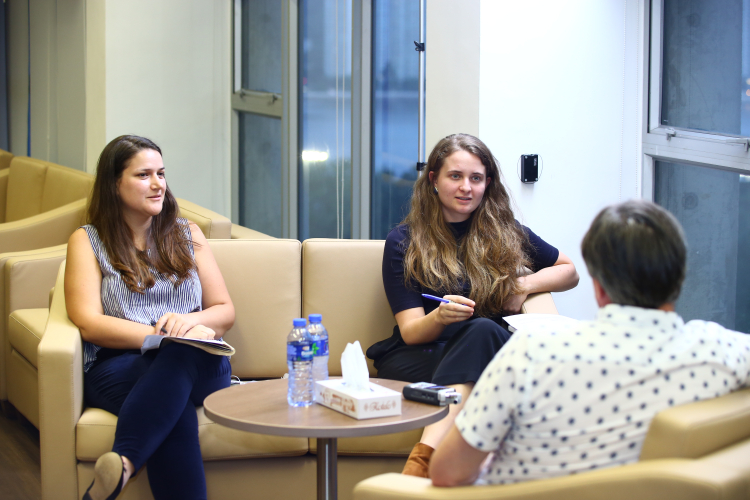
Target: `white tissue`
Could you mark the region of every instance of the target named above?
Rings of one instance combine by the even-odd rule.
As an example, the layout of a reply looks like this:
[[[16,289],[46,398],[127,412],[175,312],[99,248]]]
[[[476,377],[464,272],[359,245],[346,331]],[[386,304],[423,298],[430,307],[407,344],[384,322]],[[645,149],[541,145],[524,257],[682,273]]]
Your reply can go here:
[[[369,375],[366,361],[359,340],[352,343],[348,343],[341,357],[342,376],[346,387],[352,390],[369,390]]]

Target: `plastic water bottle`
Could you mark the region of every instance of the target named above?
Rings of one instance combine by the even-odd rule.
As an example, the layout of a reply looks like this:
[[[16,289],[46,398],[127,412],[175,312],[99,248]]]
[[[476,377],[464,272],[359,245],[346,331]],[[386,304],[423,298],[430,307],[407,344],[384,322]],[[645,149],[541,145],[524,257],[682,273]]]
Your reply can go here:
[[[319,314],[310,314],[308,318],[309,322],[308,330],[313,341],[313,381],[328,380],[328,361],[329,357],[328,340],[328,332],[321,322],[323,317]]]
[[[312,369],[313,353],[312,340],[306,326],[306,319],[297,317],[293,322],[293,328],[287,338],[288,388],[287,400],[290,406],[298,407],[311,405],[313,401],[313,388]]]

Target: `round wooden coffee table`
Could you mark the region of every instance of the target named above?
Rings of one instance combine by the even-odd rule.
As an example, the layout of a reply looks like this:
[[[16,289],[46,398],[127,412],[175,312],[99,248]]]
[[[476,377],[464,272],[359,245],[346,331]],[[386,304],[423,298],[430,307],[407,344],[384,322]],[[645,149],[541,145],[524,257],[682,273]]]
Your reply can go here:
[[[318,404],[307,407],[290,407],[287,402],[287,379],[277,379],[232,386],[209,395],[204,402],[204,413],[214,421],[231,428],[256,433],[295,437],[317,438],[317,499],[322,500],[335,500],[337,496],[337,437],[358,437],[394,433],[415,429],[436,422],[447,415],[448,407],[433,406],[402,399],[402,414],[397,416],[358,420]],[[371,382],[401,392],[406,382],[370,378]]]

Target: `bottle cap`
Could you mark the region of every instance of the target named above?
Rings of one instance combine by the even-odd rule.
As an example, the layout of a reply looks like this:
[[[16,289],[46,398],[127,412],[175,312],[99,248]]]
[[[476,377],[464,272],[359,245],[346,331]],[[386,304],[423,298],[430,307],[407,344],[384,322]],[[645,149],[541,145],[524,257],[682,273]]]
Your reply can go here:
[[[295,318],[293,321],[293,325],[295,328],[304,327],[306,326],[307,322],[305,318]]]
[[[322,319],[322,315],[320,314],[311,314],[308,316],[310,324],[311,323],[321,323]]]

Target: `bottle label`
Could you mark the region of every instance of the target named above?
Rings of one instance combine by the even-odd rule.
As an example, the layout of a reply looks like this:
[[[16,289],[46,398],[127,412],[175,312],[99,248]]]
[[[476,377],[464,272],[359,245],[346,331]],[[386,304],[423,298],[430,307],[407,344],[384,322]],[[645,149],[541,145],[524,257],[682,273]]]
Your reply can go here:
[[[329,354],[328,343],[328,339],[320,339],[322,340],[317,340],[313,342],[313,350],[314,356],[328,356]]]
[[[291,344],[287,344],[287,361],[291,362],[306,361],[312,361],[313,355],[313,347],[309,344],[293,344],[289,343]]]

